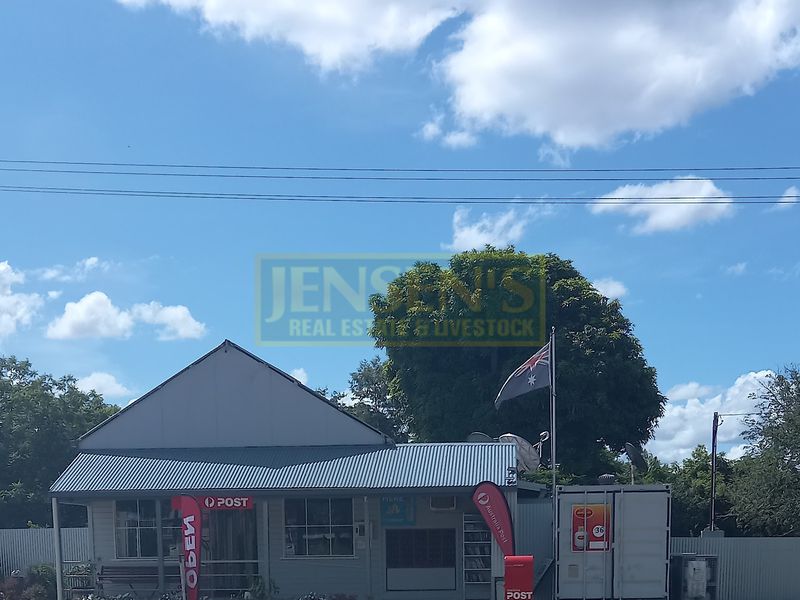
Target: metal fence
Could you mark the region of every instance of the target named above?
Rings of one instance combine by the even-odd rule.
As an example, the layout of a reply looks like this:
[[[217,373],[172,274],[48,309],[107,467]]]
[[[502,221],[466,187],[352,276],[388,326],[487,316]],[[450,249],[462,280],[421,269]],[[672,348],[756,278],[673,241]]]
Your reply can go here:
[[[719,589],[718,600],[797,600],[800,596],[800,570],[798,560],[800,553],[800,538],[672,538],[672,554],[691,553],[714,555],[718,556],[719,572]]]
[[[32,529],[10,529],[0,530],[0,576],[6,576],[15,570],[20,570],[24,575],[31,566],[45,563],[53,566],[55,562],[55,549],[53,528]],[[92,560],[88,528],[63,528],[61,532],[63,555],[64,561],[87,561]]]

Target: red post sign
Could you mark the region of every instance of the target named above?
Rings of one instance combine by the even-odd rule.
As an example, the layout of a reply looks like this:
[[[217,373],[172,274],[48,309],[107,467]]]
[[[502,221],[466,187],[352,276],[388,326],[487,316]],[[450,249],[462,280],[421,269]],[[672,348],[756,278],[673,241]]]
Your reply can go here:
[[[572,508],[572,552],[601,552],[610,550],[611,536],[611,506],[604,504],[574,504]]]
[[[515,554],[514,536],[511,516],[508,504],[502,491],[497,485],[491,482],[483,482],[474,489],[472,496],[473,502],[481,514],[505,556],[510,556]]]
[[[197,498],[202,506],[210,510],[249,510],[253,508],[253,497],[237,496],[232,497],[228,496],[202,496]]]
[[[534,556],[504,556],[504,578],[505,600],[533,600],[534,570]]]
[[[177,496],[172,498],[172,509],[181,512],[182,549],[183,553],[183,580],[186,600],[199,600],[199,585],[202,537],[202,517],[201,508],[196,498],[189,496]]]

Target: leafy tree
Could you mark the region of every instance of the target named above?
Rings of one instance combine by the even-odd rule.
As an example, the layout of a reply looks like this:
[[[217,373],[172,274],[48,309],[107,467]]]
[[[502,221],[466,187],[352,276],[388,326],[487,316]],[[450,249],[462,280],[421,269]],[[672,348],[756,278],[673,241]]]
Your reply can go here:
[[[655,370],[647,364],[630,322],[622,313],[620,303],[601,296],[570,262],[553,254],[530,256],[510,248],[499,250],[487,246],[483,251],[474,250],[453,256],[447,269],[431,263],[420,263],[390,283],[386,295],[370,299],[376,325],[371,332],[378,346],[388,349],[393,386],[407,398],[408,425],[419,441],[460,441],[477,429],[494,436],[509,431],[537,441],[540,431],[549,429],[548,389],[541,389],[505,403],[498,412],[492,403],[505,378],[538,348],[530,347],[482,347],[467,343],[449,347],[435,347],[412,343],[425,341],[414,321],[422,315],[438,324],[460,319],[478,304],[485,320],[507,315],[504,309],[514,296],[505,285],[491,287],[488,278],[514,271],[524,284],[534,284],[543,270],[546,278],[546,323],[556,327],[559,461],[567,472],[597,475],[608,470],[606,447],[618,453],[626,441],[642,442],[648,439],[666,401],[657,388]],[[412,344],[403,346],[391,345],[388,326]],[[487,273],[486,279],[475,281],[475,272]]]
[[[76,454],[78,437],[114,413],[118,408],[105,404],[101,396],[95,392],[85,393],[79,390],[73,377],[67,376],[55,380],[51,375],[37,373],[28,361],[0,357],[0,528],[51,524],[51,516],[48,492],[50,486]],[[64,524],[68,526],[80,519],[79,513],[67,508],[64,512]]]
[[[377,356],[370,360],[362,360],[357,370],[351,373],[349,383],[349,394],[345,392],[329,392],[328,388],[321,388],[317,391],[327,398],[335,405],[392,438],[395,442],[403,443],[408,441],[408,427],[403,419],[405,407],[403,395],[392,391],[388,361],[383,361]],[[345,402],[349,395],[355,402]]]
[[[787,367],[784,371],[770,376],[755,395],[757,401],[757,415],[746,420],[748,428],[744,435],[751,445],[748,454],[738,461],[734,486],[734,507],[738,520],[748,533],[759,535],[771,535],[794,536],[800,535],[800,425],[800,370],[796,367]]]

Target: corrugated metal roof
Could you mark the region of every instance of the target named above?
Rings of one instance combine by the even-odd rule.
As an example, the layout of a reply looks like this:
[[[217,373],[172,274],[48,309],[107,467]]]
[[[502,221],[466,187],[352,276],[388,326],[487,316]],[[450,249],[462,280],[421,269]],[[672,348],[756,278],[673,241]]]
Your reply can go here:
[[[330,446],[246,448],[160,449],[86,452],[80,453],[50,489],[54,495],[87,495],[140,492],[207,491],[228,491],[354,489],[453,488],[471,487],[483,481],[490,481],[505,487],[508,468],[516,465],[516,448],[513,444],[493,443],[427,443],[390,446]]]

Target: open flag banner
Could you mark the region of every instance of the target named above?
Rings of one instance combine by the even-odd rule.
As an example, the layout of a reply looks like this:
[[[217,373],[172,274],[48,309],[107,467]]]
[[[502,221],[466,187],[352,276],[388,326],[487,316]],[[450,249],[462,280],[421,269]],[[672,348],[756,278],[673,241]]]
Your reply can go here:
[[[533,390],[550,386],[551,342],[549,342],[515,370],[507,379],[499,392],[495,401],[496,409],[506,400],[516,397]]]
[[[504,555],[509,556],[515,555],[515,546],[512,519],[507,501],[501,489],[492,482],[486,481],[475,487],[472,496],[473,503],[479,511]]]
[[[202,533],[202,514],[200,505],[197,499],[193,497],[183,495],[172,497],[172,509],[181,512],[181,524],[183,559],[182,564],[182,582],[185,600],[199,600],[199,587]]]

